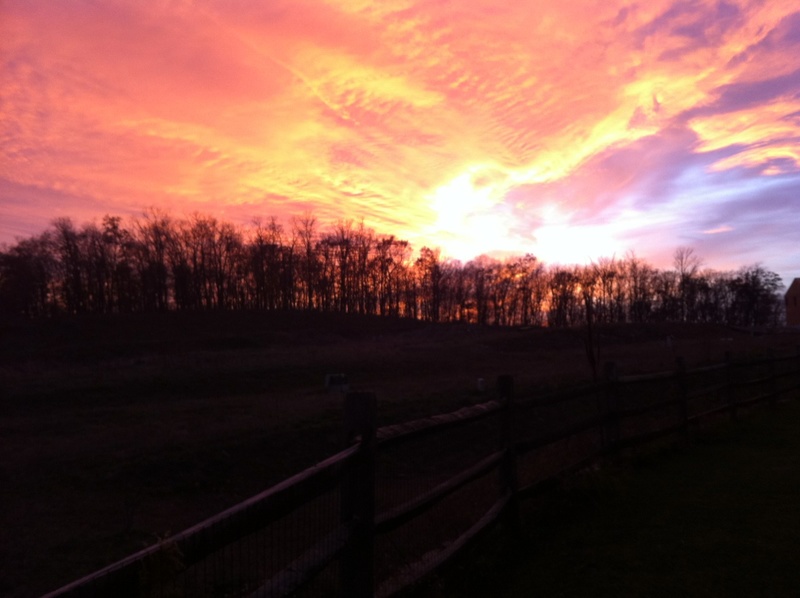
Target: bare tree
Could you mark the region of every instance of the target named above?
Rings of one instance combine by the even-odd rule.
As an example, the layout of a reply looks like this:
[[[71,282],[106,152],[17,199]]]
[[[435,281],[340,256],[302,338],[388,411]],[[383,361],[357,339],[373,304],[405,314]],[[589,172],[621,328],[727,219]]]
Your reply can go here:
[[[44,233],[40,236],[22,240],[12,247],[0,252],[0,311],[30,317],[40,317],[50,315],[54,310],[55,306],[53,302],[57,277],[57,258],[51,251],[51,242],[49,233]]]
[[[70,219],[57,219],[45,233],[0,249],[0,310],[34,317],[58,313],[112,313],[130,311],[221,309],[307,309],[498,325],[598,326],[604,323],[670,321],[728,323],[753,327],[777,322],[781,315],[780,277],[757,264],[733,273],[699,269],[702,263],[691,248],[679,247],[674,253],[674,269],[658,270],[629,252],[623,260],[603,257],[587,267],[544,266],[532,255],[500,261],[482,255],[465,264],[442,258],[438,249],[423,247],[415,259],[409,243],[391,236],[380,236],[362,224],[344,220],[321,232],[312,214],[293,220],[289,234],[275,218],[254,222],[255,227],[247,232],[211,216],[198,214],[178,221],[165,212],[152,209],[126,228],[119,217],[106,216],[100,225],[91,223],[76,227]],[[589,341],[587,351],[596,345]]]
[[[681,246],[676,249],[673,256],[673,262],[675,270],[678,274],[679,318],[682,321],[691,321],[695,320],[694,307],[696,299],[695,277],[702,263],[702,261],[690,247]]]
[[[320,268],[319,260],[315,248],[317,233],[317,220],[310,212],[306,212],[302,217],[293,219],[293,229],[298,240],[301,255],[300,260],[301,301],[307,311],[313,309],[316,305],[316,291],[318,287],[318,279]]]
[[[423,247],[415,264],[420,290],[419,298],[421,303],[422,318],[434,322],[438,322],[440,318],[440,308],[442,296],[442,281],[443,275],[440,260],[440,250]]]

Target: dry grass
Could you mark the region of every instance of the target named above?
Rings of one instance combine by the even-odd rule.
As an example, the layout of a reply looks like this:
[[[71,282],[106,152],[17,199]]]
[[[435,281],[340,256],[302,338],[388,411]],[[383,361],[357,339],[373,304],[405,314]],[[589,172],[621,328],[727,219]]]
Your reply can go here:
[[[498,374],[514,373],[520,395],[547,384],[572,384],[590,376],[580,331],[516,330],[449,325],[437,326],[408,321],[298,313],[253,314],[239,313],[72,319],[47,322],[7,322],[0,325],[0,505],[0,594],[16,597],[40,595],[242,500],[340,448],[340,395],[327,393],[322,386],[325,373],[346,372],[354,389],[378,393],[380,424],[447,410],[489,398],[476,392],[475,379],[483,376],[491,387]],[[800,343],[797,332],[754,336],[717,327],[649,327],[604,329],[601,360],[616,360],[625,373],[672,368],[676,352],[684,355],[690,365],[720,361],[725,350],[740,354],[767,350],[790,351]],[[676,339],[671,348],[663,342],[668,333]]]

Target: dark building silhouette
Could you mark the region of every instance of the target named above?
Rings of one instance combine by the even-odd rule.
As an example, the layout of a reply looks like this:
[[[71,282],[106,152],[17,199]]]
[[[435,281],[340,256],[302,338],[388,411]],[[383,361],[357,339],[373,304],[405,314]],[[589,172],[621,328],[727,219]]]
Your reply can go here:
[[[791,326],[800,326],[800,278],[795,278],[791,284],[785,296],[787,325]]]

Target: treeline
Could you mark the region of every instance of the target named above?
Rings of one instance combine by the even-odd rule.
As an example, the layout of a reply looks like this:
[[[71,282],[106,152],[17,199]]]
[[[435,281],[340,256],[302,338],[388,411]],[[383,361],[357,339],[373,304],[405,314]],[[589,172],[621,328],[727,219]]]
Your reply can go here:
[[[775,325],[783,322],[780,276],[756,264],[732,273],[701,269],[701,262],[690,248],[676,249],[673,269],[658,270],[630,253],[621,259],[603,258],[588,266],[544,265],[531,254],[501,261],[482,256],[466,263],[442,258],[439,251],[424,247],[415,255],[409,243],[346,220],[323,230],[312,216],[293,219],[287,228],[274,219],[255,223],[247,230],[202,214],[180,220],[155,209],[125,226],[121,217],[111,216],[78,227],[69,219],[56,219],[45,232],[0,249],[0,311],[32,317],[46,317],[60,314],[144,312],[174,310],[309,310],[371,314],[445,322],[566,327],[593,324],[636,322],[699,322],[749,326]]]

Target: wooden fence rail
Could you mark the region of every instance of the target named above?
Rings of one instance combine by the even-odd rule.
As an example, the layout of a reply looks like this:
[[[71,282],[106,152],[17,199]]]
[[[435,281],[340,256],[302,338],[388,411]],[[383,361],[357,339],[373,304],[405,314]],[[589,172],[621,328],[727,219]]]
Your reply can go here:
[[[423,578],[502,518],[510,529],[516,528],[518,502],[606,455],[676,433],[688,434],[697,423],[726,414],[735,419],[744,408],[764,402],[774,405],[779,397],[800,397],[800,346],[794,355],[735,361],[729,354],[723,363],[688,370],[679,358],[673,371],[619,376],[615,364],[607,364],[604,382],[538,396],[516,398],[511,376],[498,377],[498,399],[426,418],[376,429],[377,401],[371,393],[349,393],[345,399],[345,450],[267,490],[187,530],[49,594],[46,598],[101,596],[150,596],[162,580],[142,573],[153,570],[156,563],[181,555],[176,570],[193,566],[237,540],[267,526],[327,492],[339,489],[341,500],[341,523],[321,538],[310,538],[306,550],[281,571],[274,572],[261,586],[234,595],[257,597],[286,595],[302,587],[337,559],[341,594],[353,598],[388,596]],[[457,470],[438,484],[376,514],[377,458],[381,451],[432,437],[445,437],[453,429],[485,421],[498,415],[497,429],[501,440],[497,449]],[[411,562],[400,564],[393,573],[376,580],[375,540],[415,521],[466,487],[494,472],[498,477],[497,492],[489,507],[444,547],[424,552]],[[551,471],[520,482],[527,458],[579,438],[589,438],[584,449],[557,464]],[[536,417],[561,408],[560,421]],[[584,413],[572,421],[563,418],[572,413]],[[536,431],[525,422],[540,422]]]
[[[321,462],[254,496],[184,531],[46,595],[46,598],[65,597],[73,598],[95,596],[141,596],[152,590],[152,581],[142,572],[163,567],[153,565],[161,561],[168,560],[177,554],[181,555],[180,567],[187,567],[202,560],[237,539],[278,519],[299,506],[340,483],[342,472],[360,449],[360,445],[353,445]]]

